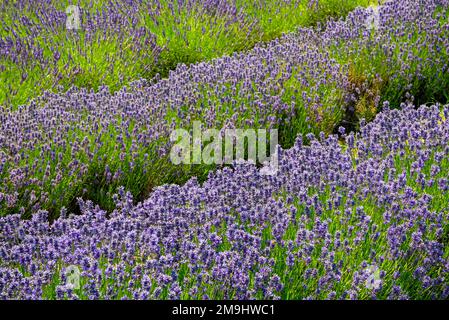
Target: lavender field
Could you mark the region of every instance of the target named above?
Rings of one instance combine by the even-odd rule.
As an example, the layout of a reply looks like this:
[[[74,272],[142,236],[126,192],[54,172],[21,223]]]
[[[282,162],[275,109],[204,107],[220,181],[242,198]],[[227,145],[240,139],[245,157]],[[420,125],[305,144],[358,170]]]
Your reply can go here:
[[[449,299],[449,0],[398,0],[380,1],[292,0],[275,2],[262,0],[139,0],[69,1],[5,0],[0,5],[0,231],[0,299],[45,299],[294,300]],[[224,155],[229,150],[233,155],[229,162]],[[225,140],[229,132],[234,133],[233,140]]]

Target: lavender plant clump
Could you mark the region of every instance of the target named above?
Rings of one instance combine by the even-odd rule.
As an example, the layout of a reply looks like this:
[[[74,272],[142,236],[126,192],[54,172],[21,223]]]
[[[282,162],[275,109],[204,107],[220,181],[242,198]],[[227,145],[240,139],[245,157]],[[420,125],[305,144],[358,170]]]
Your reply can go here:
[[[114,197],[118,207],[110,216],[91,202],[78,199],[83,215],[68,215],[65,210],[53,224],[49,224],[47,212],[40,210],[29,220],[21,220],[19,215],[10,215],[0,219],[0,297],[5,298],[38,299],[56,298],[87,299],[256,299],[447,299],[449,293],[448,260],[449,186],[449,107],[403,105],[401,111],[391,110],[385,102],[384,109],[373,122],[363,126],[360,133],[343,134],[347,145],[342,145],[337,134],[328,137],[308,135],[310,146],[303,145],[301,136],[290,150],[280,150],[280,171],[274,176],[265,176],[254,164],[242,163],[210,174],[208,180],[201,186],[194,177],[184,185],[165,185],[156,189],[147,200],[133,206],[131,194],[122,189]],[[65,269],[71,264],[81,269],[81,286],[78,290],[65,283]],[[369,286],[373,270],[378,270],[377,286]]]

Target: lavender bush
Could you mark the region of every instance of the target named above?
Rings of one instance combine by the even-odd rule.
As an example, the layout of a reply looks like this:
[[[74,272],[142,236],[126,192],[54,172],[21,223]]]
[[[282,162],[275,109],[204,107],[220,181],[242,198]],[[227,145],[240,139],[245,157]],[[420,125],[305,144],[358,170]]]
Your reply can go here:
[[[105,82],[115,89],[119,88],[136,76],[144,75],[148,66],[154,64],[162,48],[158,46],[156,36],[135,17],[126,15],[125,10],[133,12],[138,9],[126,5],[120,6],[120,2],[102,7],[80,9],[82,29],[67,29],[66,5],[58,1],[45,1],[23,0],[19,1],[4,1],[1,5],[3,27],[0,33],[0,72],[4,88],[0,96],[0,104],[12,105],[16,106],[25,103],[45,90],[54,90],[61,86],[67,88],[73,84],[81,87],[96,88]]]
[[[27,299],[213,299],[444,299],[449,296],[449,204],[449,106],[414,107],[403,105],[401,111],[389,110],[388,103],[373,122],[362,127],[360,133],[345,134],[341,127],[339,135],[315,137],[309,134],[310,146],[303,145],[301,136],[290,150],[280,150],[280,170],[273,176],[261,175],[259,168],[244,162],[211,174],[202,186],[194,178],[183,186],[167,185],[157,188],[145,202],[133,206],[131,194],[122,189],[114,198],[118,206],[110,216],[91,202],[79,199],[82,215],[68,215],[64,209],[59,219],[49,225],[47,212],[39,211],[29,220],[21,220],[19,214],[0,218],[0,297]],[[75,266],[81,270],[80,289],[67,284],[66,269]],[[345,144],[339,140],[343,135]]]
[[[338,62],[347,64],[349,86],[345,104],[350,115],[358,114],[368,119],[372,118],[375,114],[379,99],[389,101],[393,105],[397,105],[406,97],[414,96],[416,104],[448,101],[449,73],[449,27],[448,1],[389,1],[375,10],[371,9],[355,11],[346,21],[329,22],[326,33],[323,38],[332,48],[333,56]],[[364,24],[367,20],[372,22],[368,24],[368,30],[355,27]]]

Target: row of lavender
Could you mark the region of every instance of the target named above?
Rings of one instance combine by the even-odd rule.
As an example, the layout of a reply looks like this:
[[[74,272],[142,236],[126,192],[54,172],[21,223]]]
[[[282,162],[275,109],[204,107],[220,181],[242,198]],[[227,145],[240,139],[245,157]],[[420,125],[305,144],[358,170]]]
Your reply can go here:
[[[390,110],[385,103],[385,108],[373,122],[363,127],[360,133],[344,135],[347,145],[343,147],[336,135],[315,137],[309,134],[310,146],[304,146],[300,136],[291,150],[280,150],[280,170],[273,176],[264,175],[252,164],[242,163],[210,174],[208,180],[201,186],[194,177],[183,186],[165,185],[156,189],[147,200],[134,206],[131,195],[122,189],[114,197],[118,208],[109,216],[91,202],[78,199],[83,215],[67,215],[65,211],[53,224],[49,224],[47,211],[39,211],[29,220],[22,220],[18,214],[0,218],[0,298],[7,298],[154,299],[253,299],[367,299],[448,299],[449,292],[449,106],[416,107],[404,104],[401,110]],[[80,269],[79,289],[67,282],[67,270]]]
[[[48,210],[53,218],[58,216],[61,208],[76,209],[76,198],[80,196],[92,200],[108,210],[113,209],[112,194],[122,185],[138,199],[145,199],[151,189],[166,182],[182,182],[194,173],[195,168],[172,166],[166,156],[170,148],[167,137],[175,127],[189,128],[194,120],[200,120],[208,127],[222,128],[231,127],[279,127],[282,146],[291,145],[297,134],[323,130],[329,132],[344,120],[355,122],[349,115],[372,118],[384,93],[396,107],[399,101],[410,92],[418,97],[444,93],[449,84],[448,59],[448,2],[439,0],[397,1],[388,2],[379,8],[379,20],[375,26],[365,24],[373,9],[359,9],[349,15],[346,21],[329,22],[323,30],[306,28],[249,52],[186,67],[181,65],[165,79],[151,83],[140,81],[112,95],[105,86],[97,92],[75,88],[63,93],[47,93],[28,104],[17,108],[5,106],[0,109],[0,214],[19,213],[28,216],[40,209]],[[422,84],[431,85],[431,90],[424,90]]]
[[[142,0],[135,1],[109,0],[92,1],[88,0],[22,0],[18,1],[6,0],[0,3],[1,16],[0,41],[0,77],[4,82],[4,90],[0,90],[0,104],[24,104],[45,90],[52,90],[57,86],[68,88],[72,85],[97,89],[101,84],[109,85],[114,91],[140,77],[148,78],[157,73],[165,74],[179,62],[190,63],[206,60],[236,51],[250,49],[258,42],[277,38],[282,32],[294,30],[298,25],[309,25],[318,20],[324,20],[327,15],[339,14],[344,15],[358,5],[366,6],[371,0],[348,0],[339,5],[341,12],[335,12],[335,0],[310,1],[306,0],[290,0],[281,2],[238,0]]]

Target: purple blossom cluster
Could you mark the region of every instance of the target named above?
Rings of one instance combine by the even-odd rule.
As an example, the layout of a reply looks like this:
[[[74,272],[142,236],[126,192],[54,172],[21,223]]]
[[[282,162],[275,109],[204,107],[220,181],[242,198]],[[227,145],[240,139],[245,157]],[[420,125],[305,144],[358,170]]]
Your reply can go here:
[[[364,299],[368,298],[411,299],[447,299],[449,295],[449,260],[448,256],[449,194],[449,107],[403,105],[401,110],[390,110],[386,102],[383,111],[357,134],[340,131],[347,143],[341,145],[340,136],[308,135],[310,146],[304,145],[301,135],[290,150],[280,150],[279,172],[272,176],[263,175],[257,167],[248,163],[236,163],[234,167],[212,172],[202,185],[194,177],[184,185],[165,185],[158,188],[143,202],[133,206],[132,196],[122,188],[114,197],[118,208],[109,215],[91,202],[79,199],[82,215],[69,215],[63,210],[60,218],[50,225],[47,212],[40,210],[29,220],[22,220],[18,214],[0,218],[0,297],[26,299],[56,298],[83,299],[206,299],[210,298],[223,299]],[[80,290],[67,283],[65,270],[71,266],[77,266],[81,270]],[[374,285],[370,285],[373,270],[379,270]]]
[[[374,79],[382,80],[379,75],[367,75],[355,82],[352,70],[358,67],[341,60],[336,53],[356,56],[365,52],[378,52],[382,49],[383,55],[370,57],[369,62],[385,57],[381,64],[388,70],[400,70],[387,80],[398,85],[397,92],[414,89],[414,76],[426,73],[425,81],[442,84],[447,78],[447,69],[448,25],[441,23],[441,16],[447,15],[448,1],[424,0],[417,7],[415,0],[389,1],[379,8],[381,22],[378,29],[370,30],[364,22],[371,9],[359,9],[349,15],[346,20],[331,22],[322,30],[305,28],[247,52],[187,66],[182,64],[165,79],[156,78],[151,81],[139,81],[112,94],[105,86],[97,91],[73,88],[63,93],[46,93],[21,107],[6,106],[0,107],[0,214],[21,213],[26,216],[41,209],[49,211],[51,216],[56,216],[62,206],[73,208],[78,196],[94,199],[110,199],[120,184],[140,198],[145,191],[166,181],[164,175],[177,170],[170,165],[166,156],[171,146],[168,142],[169,133],[176,128],[189,128],[194,120],[201,120],[205,126],[214,128],[277,127],[281,129],[281,144],[288,145],[294,141],[297,134],[315,131],[331,132],[345,116],[347,109],[361,109],[360,102],[369,101],[376,110],[382,91],[373,89]],[[2,46],[4,53],[15,55],[19,51],[6,49]],[[427,71],[437,69],[442,73],[430,75]],[[414,70],[407,69],[403,60],[414,66]],[[424,60],[419,54],[423,52],[429,53]]]

